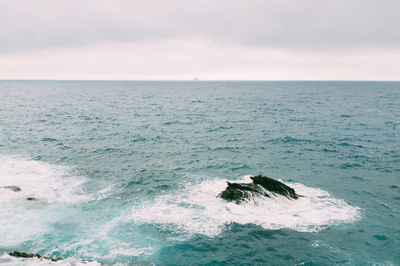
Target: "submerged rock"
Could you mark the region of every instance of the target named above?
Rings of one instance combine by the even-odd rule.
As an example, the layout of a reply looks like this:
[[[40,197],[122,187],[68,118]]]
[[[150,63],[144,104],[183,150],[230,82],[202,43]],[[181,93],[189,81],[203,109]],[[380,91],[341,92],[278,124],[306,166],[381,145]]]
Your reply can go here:
[[[46,256],[42,256],[38,254],[28,253],[21,252],[15,251],[8,254],[11,256],[23,258],[32,258],[47,259],[53,261],[58,261],[63,259],[61,258],[51,258]]]
[[[278,181],[260,174],[259,175],[251,177],[253,183],[232,183],[228,182],[228,187],[222,192],[218,196],[226,200],[230,201],[234,201],[239,204],[241,201],[246,200],[250,198],[254,195],[259,195],[269,197],[271,192],[277,194],[284,196],[291,199],[296,199],[301,196],[297,194],[294,189]]]
[[[37,202],[42,204],[46,204],[48,203],[46,199],[42,198],[30,197],[26,197],[28,198],[24,198],[28,201],[32,201]]]
[[[17,186],[13,186],[15,185],[11,186],[3,186],[2,188],[10,189],[11,191],[16,192],[22,191],[21,190],[21,188]]]

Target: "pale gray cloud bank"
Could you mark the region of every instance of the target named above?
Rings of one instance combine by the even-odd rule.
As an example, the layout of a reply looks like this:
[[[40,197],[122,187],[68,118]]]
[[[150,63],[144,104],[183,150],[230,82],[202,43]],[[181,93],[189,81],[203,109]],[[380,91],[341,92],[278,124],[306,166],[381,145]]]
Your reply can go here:
[[[317,74],[316,78],[351,79],[345,69],[358,65],[360,69],[354,72],[354,79],[363,79],[366,73],[374,72],[374,64],[379,66],[377,79],[395,79],[394,68],[399,67],[400,39],[400,0],[311,0],[217,1],[178,1],[79,0],[60,1],[48,0],[0,0],[0,67],[5,78],[17,78],[35,75],[39,78],[58,78],[80,76],[76,78],[99,78],[103,71],[111,78],[184,78],[193,75],[203,75],[207,78],[251,78],[260,79],[301,78],[303,68],[318,69],[325,64],[325,74]],[[86,61],[98,57],[109,58],[107,62],[121,66],[109,66],[105,71]],[[59,64],[64,64],[57,73],[47,76],[44,71]],[[43,57],[41,69],[32,70],[29,65]],[[157,69],[157,65],[170,66],[168,70]],[[366,68],[365,61],[373,64]],[[82,64],[87,66],[76,72]],[[209,51],[209,57],[201,50]],[[307,74],[304,79],[314,78]],[[123,52],[123,56],[119,55],[117,49]],[[331,67],[331,74],[326,74]]]

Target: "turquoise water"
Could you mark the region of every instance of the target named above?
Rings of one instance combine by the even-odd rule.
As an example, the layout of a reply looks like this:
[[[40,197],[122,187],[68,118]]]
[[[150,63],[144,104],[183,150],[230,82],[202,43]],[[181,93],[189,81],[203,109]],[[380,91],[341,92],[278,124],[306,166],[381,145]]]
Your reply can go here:
[[[67,258],[64,262],[89,260],[93,263],[128,264],[315,264],[369,264],[400,265],[400,82],[142,82],[108,81],[0,81],[0,186],[17,185],[23,190],[17,193],[0,187],[0,263],[20,265],[21,261],[8,256],[6,252],[17,251]],[[243,180],[259,173],[278,179],[293,187],[305,197],[295,201],[280,197],[269,199],[256,198],[240,206],[215,197],[225,188],[226,180]],[[27,201],[26,197],[36,197],[38,201]]]

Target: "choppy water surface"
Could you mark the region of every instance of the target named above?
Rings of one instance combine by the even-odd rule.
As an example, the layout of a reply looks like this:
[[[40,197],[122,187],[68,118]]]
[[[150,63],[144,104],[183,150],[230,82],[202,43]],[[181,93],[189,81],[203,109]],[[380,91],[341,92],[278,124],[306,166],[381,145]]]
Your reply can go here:
[[[0,188],[0,264],[51,263],[36,259],[24,260],[10,257],[7,253],[15,250],[66,259],[55,264],[88,263],[137,264],[400,264],[400,83],[394,82],[180,82],[0,81],[0,187],[18,185],[22,190],[18,192]],[[226,181],[249,180],[249,175],[264,174],[283,181],[305,197],[295,201],[280,197],[253,200],[242,205],[227,202],[215,196],[225,188]],[[27,197],[35,197],[37,201],[26,201]]]

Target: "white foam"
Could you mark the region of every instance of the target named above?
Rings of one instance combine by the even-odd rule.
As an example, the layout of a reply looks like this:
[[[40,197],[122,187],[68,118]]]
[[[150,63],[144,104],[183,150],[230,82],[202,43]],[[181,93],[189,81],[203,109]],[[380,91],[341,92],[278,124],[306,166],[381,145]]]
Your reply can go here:
[[[113,258],[118,255],[120,255],[132,257],[134,256],[135,257],[139,256],[143,254],[149,254],[154,250],[150,247],[146,247],[148,248],[124,248],[114,249],[110,251],[111,258]]]
[[[7,194],[7,196],[0,197],[0,202],[9,201],[9,197],[14,201],[20,198],[34,197],[49,203],[58,202],[66,202],[73,203],[88,197],[82,193],[78,192],[84,180],[80,177],[67,176],[67,167],[49,164],[49,163],[12,157],[10,156],[0,156],[0,186],[2,195]],[[5,188],[1,188],[5,186],[17,186],[21,188],[21,192],[14,192]]]
[[[83,183],[87,181],[84,177],[71,175],[68,167],[9,156],[0,156],[0,249],[8,250],[26,241],[32,241],[36,243],[46,242],[47,235],[53,233],[55,229],[54,225],[60,223],[77,222],[76,227],[87,227],[83,220],[77,221],[77,207],[89,200],[102,200],[112,193],[114,185],[107,186],[99,191],[88,194],[83,192]],[[43,255],[53,254],[61,250],[66,251],[72,251],[78,256],[96,258],[106,258],[113,259],[119,256],[138,256],[152,252],[151,247],[133,247],[131,243],[126,243],[110,238],[107,234],[130,214],[130,211],[101,225],[97,223],[86,232],[87,236],[83,235],[79,238],[64,242],[57,243]],[[49,260],[34,258],[25,259],[12,257],[7,254],[0,253],[0,265],[2,261],[9,265],[99,265],[94,262],[79,261],[74,259],[67,259],[55,262]],[[99,255],[99,246],[98,242],[102,242],[106,247],[113,247],[104,254]],[[15,192],[5,186],[17,186],[22,190]],[[31,201],[27,200],[29,196],[40,200]]]
[[[38,235],[44,233],[47,229],[49,222],[55,219],[51,214],[51,210],[57,208],[62,204],[73,204],[88,198],[82,191],[83,178],[68,175],[68,169],[65,167],[37,161],[7,156],[0,156],[0,188],[0,229],[1,241],[0,245],[4,246],[15,245],[24,241],[32,239],[33,235]],[[6,186],[18,186],[22,190],[17,192],[4,188]],[[37,201],[28,201],[27,197],[35,197]]]
[[[153,201],[149,201],[138,206],[134,206],[132,210],[132,219],[138,223],[152,223],[169,229],[173,228],[187,233],[204,234],[210,236],[214,236],[220,233],[226,225],[231,223],[248,224],[255,224],[267,229],[278,229],[287,228],[298,231],[306,232],[319,231],[331,225],[341,223],[351,223],[359,217],[359,208],[350,206],[343,200],[334,198],[327,192],[317,188],[308,187],[299,183],[285,183],[294,188],[297,193],[305,196],[293,201],[282,196],[267,198],[256,198],[240,205],[218,198],[217,195],[226,188],[226,180],[209,180],[196,185],[190,185],[174,193],[160,196]],[[244,182],[250,182],[249,176],[246,176]]]

